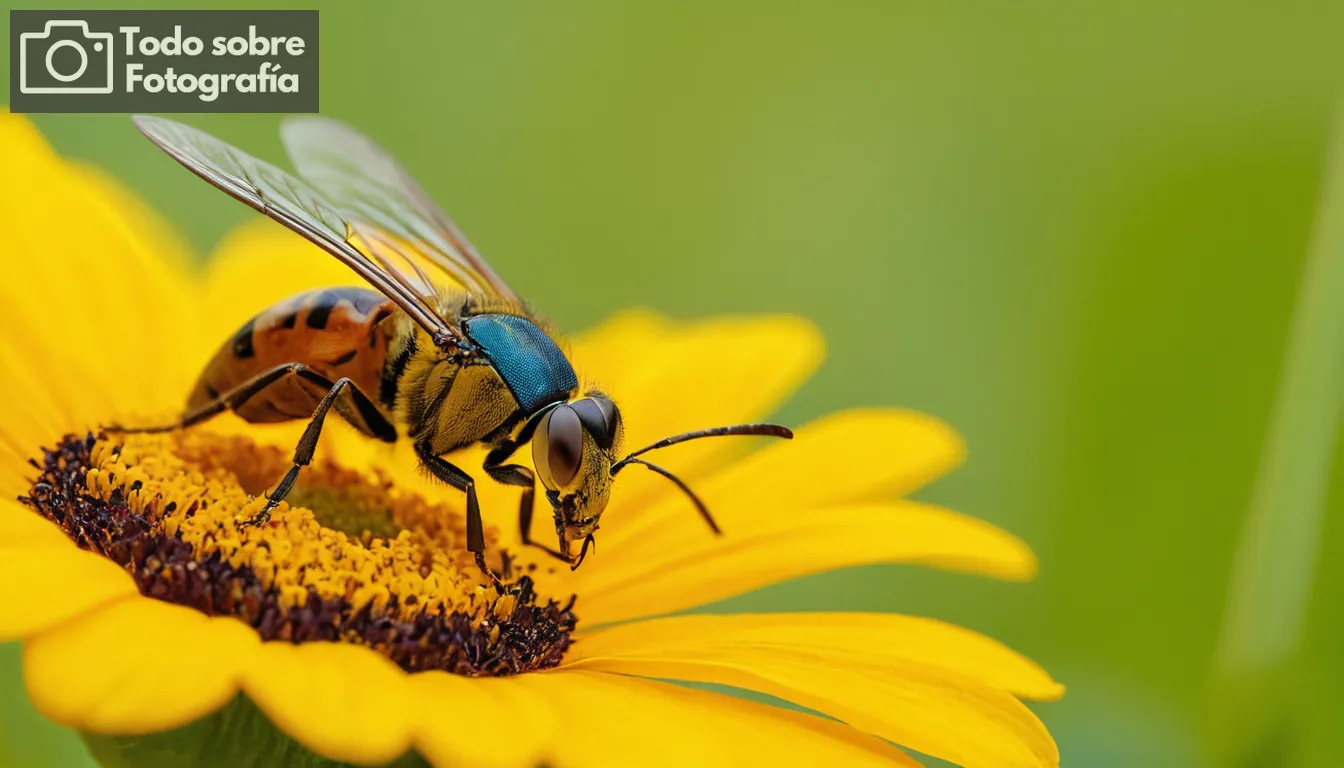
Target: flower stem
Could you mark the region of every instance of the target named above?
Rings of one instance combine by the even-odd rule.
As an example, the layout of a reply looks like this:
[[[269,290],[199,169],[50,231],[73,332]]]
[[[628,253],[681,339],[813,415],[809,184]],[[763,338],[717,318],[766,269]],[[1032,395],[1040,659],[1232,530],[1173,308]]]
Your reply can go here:
[[[1283,733],[1294,687],[1295,664],[1315,571],[1331,462],[1344,394],[1344,113],[1335,122],[1312,245],[1303,271],[1282,378],[1234,565],[1210,688],[1208,735],[1212,766],[1248,766]]]

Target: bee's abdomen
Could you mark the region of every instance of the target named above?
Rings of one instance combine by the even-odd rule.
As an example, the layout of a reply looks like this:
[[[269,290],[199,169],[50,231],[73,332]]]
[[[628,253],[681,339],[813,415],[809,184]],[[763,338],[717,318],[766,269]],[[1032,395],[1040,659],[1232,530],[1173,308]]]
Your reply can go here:
[[[250,320],[222,345],[205,369],[189,397],[189,409],[209,401],[273,367],[300,362],[332,380],[348,376],[372,401],[378,399],[380,381],[387,355],[390,323],[383,323],[395,310],[395,304],[377,291],[365,288],[346,287],[311,290],[280,302]],[[310,382],[292,378],[265,389],[236,410],[241,417],[250,422],[272,422],[309,417],[324,393]]]

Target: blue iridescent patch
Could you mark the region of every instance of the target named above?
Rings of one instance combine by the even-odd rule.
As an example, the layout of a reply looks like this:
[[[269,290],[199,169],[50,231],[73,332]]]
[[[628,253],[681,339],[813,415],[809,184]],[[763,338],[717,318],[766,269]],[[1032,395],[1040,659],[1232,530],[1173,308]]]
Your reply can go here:
[[[471,338],[480,346],[516,399],[523,411],[530,414],[542,406],[566,398],[579,385],[574,370],[562,352],[548,335],[528,319],[509,315],[489,314],[467,318],[463,324]]]

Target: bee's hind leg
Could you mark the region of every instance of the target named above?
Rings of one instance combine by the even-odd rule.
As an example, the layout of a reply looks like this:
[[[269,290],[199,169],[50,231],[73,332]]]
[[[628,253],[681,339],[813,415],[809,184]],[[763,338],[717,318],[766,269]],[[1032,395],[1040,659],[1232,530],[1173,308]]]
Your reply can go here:
[[[289,375],[302,373],[307,367],[298,362],[274,367],[260,373],[231,389],[188,411],[176,421],[169,424],[140,427],[128,427],[120,425],[108,425],[104,429],[110,433],[129,434],[159,434],[187,428],[202,423],[227,410],[236,410],[268,387]]]
[[[474,481],[466,472],[434,453],[426,443],[416,443],[415,450],[418,457],[427,470],[438,479],[466,493],[467,500],[466,521],[467,549],[473,553],[477,566],[490,580],[497,590],[503,592],[505,588],[500,578],[488,566],[485,560],[485,544],[482,519]]]

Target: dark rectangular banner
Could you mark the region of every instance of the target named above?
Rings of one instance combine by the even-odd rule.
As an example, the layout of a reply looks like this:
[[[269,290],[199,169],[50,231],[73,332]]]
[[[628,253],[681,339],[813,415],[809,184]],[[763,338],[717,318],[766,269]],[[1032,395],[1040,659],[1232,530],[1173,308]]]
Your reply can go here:
[[[313,113],[319,108],[318,12],[314,10],[256,11],[49,11],[11,10],[9,108],[14,112],[86,113],[153,112],[162,113],[249,112]]]

